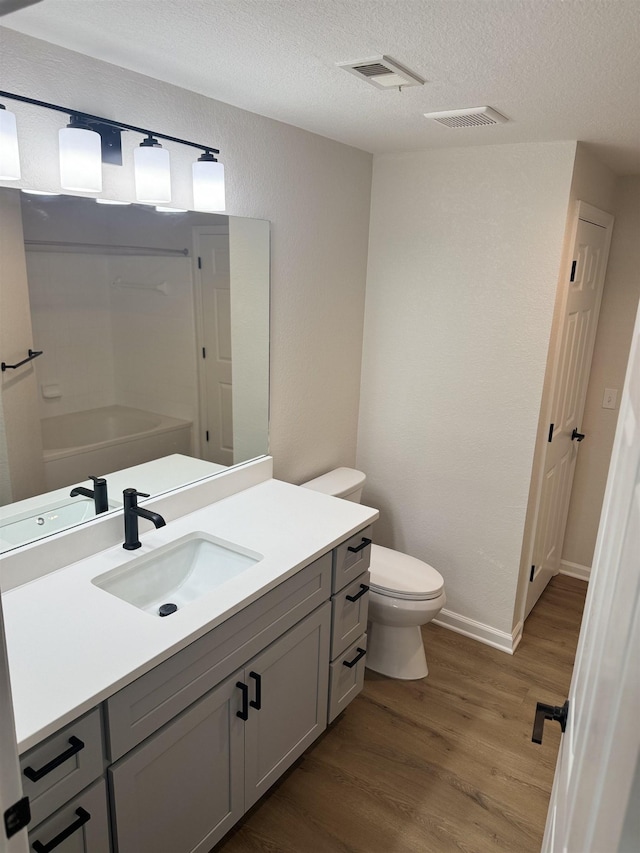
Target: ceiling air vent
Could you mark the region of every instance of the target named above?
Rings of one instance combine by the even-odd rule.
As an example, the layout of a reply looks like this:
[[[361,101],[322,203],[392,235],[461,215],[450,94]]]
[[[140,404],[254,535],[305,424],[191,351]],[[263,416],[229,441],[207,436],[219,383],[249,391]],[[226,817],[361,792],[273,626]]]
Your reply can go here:
[[[509,120],[497,111],[487,106],[474,108],[426,113],[424,114],[426,118],[432,119],[443,125],[454,128],[479,127],[505,123]]]
[[[378,88],[383,89],[403,88],[409,86],[423,85],[425,80],[397,63],[386,56],[379,56],[371,59],[345,63],[339,63],[338,66],[355,75]]]

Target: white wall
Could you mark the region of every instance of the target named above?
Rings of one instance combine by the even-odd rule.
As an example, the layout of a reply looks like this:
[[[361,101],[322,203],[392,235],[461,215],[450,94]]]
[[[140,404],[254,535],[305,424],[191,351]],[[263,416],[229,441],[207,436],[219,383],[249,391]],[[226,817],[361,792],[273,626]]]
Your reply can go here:
[[[19,500],[44,490],[44,465],[42,455],[42,440],[36,393],[35,361],[14,370],[5,370],[0,375],[0,505]],[[17,194],[0,191],[0,360],[9,364],[16,363],[27,357],[28,349],[36,347],[33,339],[29,306],[27,280],[19,199]]]
[[[563,561],[570,567],[591,568],[622,391],[640,290],[640,176],[618,178],[609,208],[615,217],[615,221],[585,408],[581,429],[589,439],[581,443],[578,456],[563,552]],[[605,388],[617,388],[618,396],[615,410],[601,407]]]
[[[355,457],[372,157],[363,152],[301,130],[7,30],[0,30],[2,88],[192,140],[208,142],[220,148],[227,175],[227,213],[272,221],[272,298],[271,449],[278,478],[299,482],[338,464],[353,464]],[[23,184],[50,190],[59,189],[55,143],[61,115],[15,104],[20,126]],[[140,140],[130,133],[124,135],[126,167],[105,166],[104,191],[110,197],[129,200],[133,197],[131,150]],[[190,173],[193,151],[172,145],[173,200],[176,206],[191,207]]]
[[[511,635],[528,490],[576,143],[495,146],[377,156],[374,163],[357,465],[369,475],[364,500],[382,510],[375,540],[408,552],[434,565],[445,577],[449,611]]]

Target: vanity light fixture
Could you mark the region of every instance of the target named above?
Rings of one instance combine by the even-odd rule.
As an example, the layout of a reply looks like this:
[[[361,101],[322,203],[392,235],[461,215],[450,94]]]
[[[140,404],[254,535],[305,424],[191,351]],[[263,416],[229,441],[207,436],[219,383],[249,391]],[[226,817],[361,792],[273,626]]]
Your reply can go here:
[[[134,150],[134,170],[136,193],[137,200],[144,203],[164,203],[171,201],[170,161],[169,152],[160,145],[157,139],[150,135]]]
[[[194,207],[199,210],[210,212],[220,212],[225,210],[224,165],[218,162],[211,149],[202,154],[192,167],[193,181]]]
[[[102,192],[102,163],[122,165],[121,133],[127,131],[143,135],[143,141],[134,151],[134,174],[136,199],[141,203],[162,204],[171,201],[169,151],[163,148],[158,139],[199,149],[203,155],[194,163],[192,173],[195,210],[222,212],[225,207],[224,184],[224,167],[215,157],[220,153],[217,148],[75,110],[59,105],[0,90],[0,98],[7,98],[69,115],[71,120],[68,126],[59,131],[60,146],[61,186],[65,189],[83,192]],[[0,106],[0,180],[19,180],[20,172],[15,116]]]
[[[59,130],[60,181],[62,189],[85,192],[102,192],[102,170],[101,139],[100,134],[93,129],[77,115],[72,115],[68,126]]]
[[[5,180],[19,180],[21,176],[17,132],[15,115],[0,104],[0,179]]]

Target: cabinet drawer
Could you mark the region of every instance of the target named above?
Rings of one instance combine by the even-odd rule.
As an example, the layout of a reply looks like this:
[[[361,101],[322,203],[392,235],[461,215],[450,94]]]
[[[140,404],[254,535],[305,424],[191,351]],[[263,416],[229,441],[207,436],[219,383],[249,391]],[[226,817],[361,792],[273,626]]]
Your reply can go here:
[[[364,634],[338,658],[330,664],[329,705],[328,722],[332,722],[337,716],[355,697],[363,689],[365,665],[365,657],[367,638],[366,634]]]
[[[111,760],[116,760],[172,719],[238,668],[330,597],[332,553],[320,558],[208,633],[107,700],[108,743]]]
[[[109,853],[110,849],[106,792],[105,781],[100,780],[61,808],[52,816],[30,831],[28,836],[30,851],[37,853],[44,851],[59,853]]]
[[[366,631],[369,595],[369,572],[365,572],[354,581],[332,596],[332,624],[331,647],[331,659],[335,658],[343,652]]]
[[[370,526],[354,535],[333,550],[333,580],[332,591],[336,592],[355,579],[369,568],[370,560],[372,527]]]
[[[29,797],[31,808],[32,822],[37,825],[103,773],[103,757],[100,709],[96,708],[88,714],[64,728],[22,756],[20,762],[24,795]]]

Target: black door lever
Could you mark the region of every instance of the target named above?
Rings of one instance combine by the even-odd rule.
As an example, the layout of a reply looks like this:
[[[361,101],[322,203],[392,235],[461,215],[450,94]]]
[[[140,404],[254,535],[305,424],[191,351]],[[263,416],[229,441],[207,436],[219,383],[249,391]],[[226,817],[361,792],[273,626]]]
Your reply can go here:
[[[580,442],[585,438],[585,434],[578,432],[577,428],[574,428],[574,429],[571,436],[571,441],[575,440],[579,442]]]
[[[565,732],[569,706],[569,702],[567,699],[562,706],[552,706],[538,702],[536,708],[532,736],[532,741],[538,744],[542,743],[544,724],[546,719],[560,722],[561,731]]]

